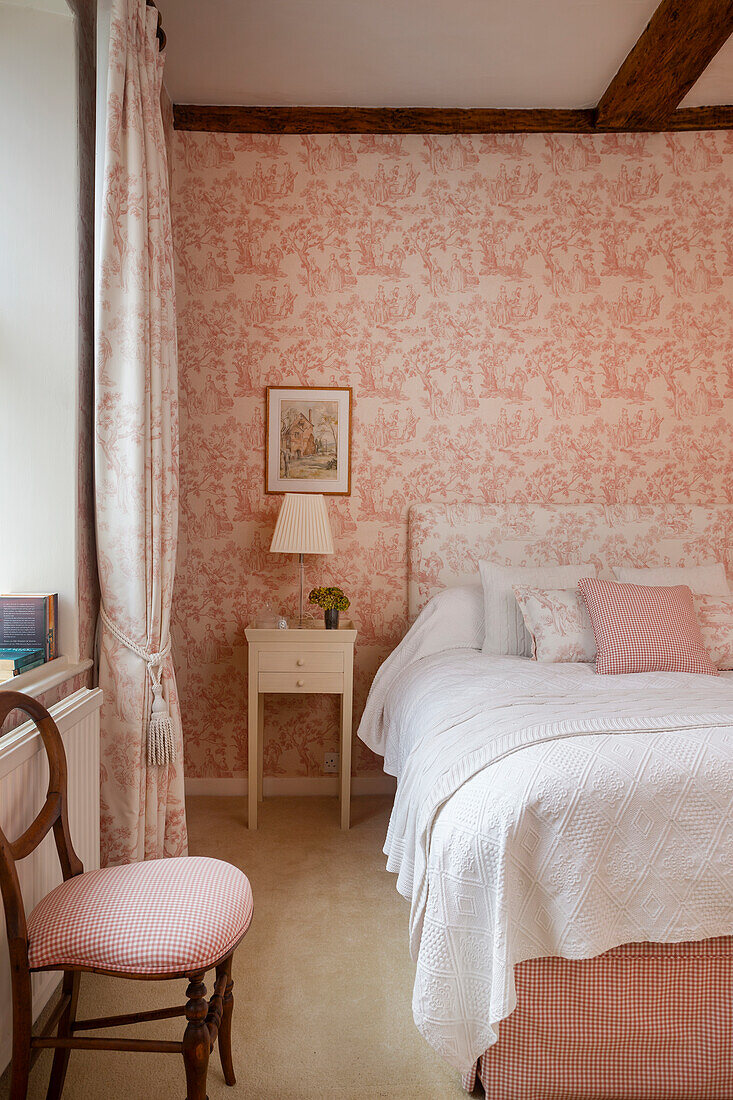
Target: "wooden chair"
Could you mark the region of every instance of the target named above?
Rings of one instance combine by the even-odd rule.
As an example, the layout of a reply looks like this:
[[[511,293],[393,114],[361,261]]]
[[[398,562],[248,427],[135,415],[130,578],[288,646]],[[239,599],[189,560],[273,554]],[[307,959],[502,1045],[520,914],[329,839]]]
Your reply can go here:
[[[167,859],[85,872],[71,842],[67,812],[67,764],[62,740],[53,719],[40,703],[18,692],[0,691],[0,728],[9,712],[17,709],[31,717],[40,732],[49,762],[49,786],[43,807],[27,830],[11,844],[0,829],[0,883],[7,927],[12,980],[13,1034],[10,1100],[26,1100],[30,1068],[41,1049],[55,1049],[47,1100],[61,1098],[71,1049],[116,1050],[183,1054],[188,1100],[206,1100],[206,1081],[209,1056],[217,1040],[226,1085],[236,1084],[230,1044],[233,1003],[231,970],[234,950],[250,926],[253,898],[247,876],[227,862],[199,857]],[[187,1005],[89,1020],[76,1020],[81,971],[154,981],[187,978]],[[26,916],[15,864],[32,853],[52,828],[64,880]],[[82,1032],[185,1015],[187,1025],[182,1042],[79,1036]],[[62,996],[40,1036],[32,1036],[31,972],[56,969],[63,972]],[[212,995],[207,1003],[204,976],[212,967],[217,971]]]

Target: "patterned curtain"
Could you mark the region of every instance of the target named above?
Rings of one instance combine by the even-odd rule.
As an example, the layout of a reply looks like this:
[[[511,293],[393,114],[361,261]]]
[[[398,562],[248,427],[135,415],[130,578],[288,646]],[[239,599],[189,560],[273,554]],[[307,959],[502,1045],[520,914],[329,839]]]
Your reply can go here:
[[[164,60],[156,40],[157,11],[143,0],[113,0],[108,77],[102,222],[97,292],[95,463],[98,560],[102,600],[99,682],[104,692],[101,755],[101,804],[102,864],[109,864],[185,854],[187,846],[183,781],[180,711],[170,648],[170,615],[176,552],[179,484],[176,317],[167,159],[160,100]],[[170,738],[166,752],[156,755],[149,744],[153,726]]]

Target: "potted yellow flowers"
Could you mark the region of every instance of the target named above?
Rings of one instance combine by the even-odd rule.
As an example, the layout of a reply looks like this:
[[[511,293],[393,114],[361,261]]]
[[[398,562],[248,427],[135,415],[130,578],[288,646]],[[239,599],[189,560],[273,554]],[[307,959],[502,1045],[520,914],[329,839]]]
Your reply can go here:
[[[322,608],[324,612],[325,625],[326,629],[338,629],[340,611],[346,611],[350,605],[350,601],[339,587],[317,587],[311,590],[308,598],[309,602]]]

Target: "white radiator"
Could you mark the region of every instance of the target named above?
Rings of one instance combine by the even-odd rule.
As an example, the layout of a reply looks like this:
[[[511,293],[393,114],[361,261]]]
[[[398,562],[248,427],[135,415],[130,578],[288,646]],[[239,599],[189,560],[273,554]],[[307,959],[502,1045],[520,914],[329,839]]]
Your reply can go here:
[[[99,812],[100,792],[99,769],[99,713],[102,702],[102,691],[82,689],[49,708],[64,741],[68,764],[69,821],[73,844],[86,870],[99,867]],[[33,723],[28,722],[0,738],[0,826],[8,839],[14,840],[27,828],[43,804],[48,781],[48,766],[42,742]],[[31,855],[17,865],[27,913],[62,880],[52,831]],[[0,1074],[9,1063],[11,1054],[12,1015],[9,962],[4,914],[0,904]],[[33,977],[34,1020],[42,1011],[59,982],[59,972],[44,972]]]

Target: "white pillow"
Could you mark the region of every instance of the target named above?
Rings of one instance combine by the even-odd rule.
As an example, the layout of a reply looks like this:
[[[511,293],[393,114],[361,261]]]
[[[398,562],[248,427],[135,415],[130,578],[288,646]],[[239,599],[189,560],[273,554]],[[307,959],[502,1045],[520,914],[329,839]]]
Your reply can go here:
[[[437,621],[431,624],[431,629],[442,638],[444,644],[450,642],[450,647],[482,649],[484,639],[484,609],[482,585],[478,582],[449,587],[433,598],[437,609],[439,605],[441,616],[449,617],[450,623]]]
[[[582,662],[589,663],[596,659],[597,653],[594,632],[589,612],[579,589],[546,589],[530,586],[515,586],[513,591],[521,609],[525,625],[532,638],[532,655],[539,663]]]
[[[729,595],[730,591],[724,563],[719,562],[700,565],[677,567],[652,567],[648,568],[614,567],[613,572],[615,579],[620,582],[651,586],[669,586],[686,585],[694,593],[705,595]]]
[[[596,568],[593,564],[567,565],[548,565],[536,567],[504,566],[488,561],[480,561],[479,567],[484,593],[485,638],[482,651],[494,654],[513,655],[530,657],[532,653],[532,640],[524,624],[522,614],[512,589],[512,585],[529,586],[550,589],[565,589],[574,588],[582,577],[597,577]]]
[[[403,640],[402,646],[411,634],[415,634],[417,627],[429,623],[429,649],[432,654],[455,648],[472,648],[481,651],[484,640],[484,605],[482,584],[478,581],[443,588],[432,596],[411,625],[410,630]]]

